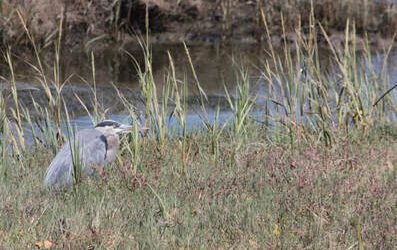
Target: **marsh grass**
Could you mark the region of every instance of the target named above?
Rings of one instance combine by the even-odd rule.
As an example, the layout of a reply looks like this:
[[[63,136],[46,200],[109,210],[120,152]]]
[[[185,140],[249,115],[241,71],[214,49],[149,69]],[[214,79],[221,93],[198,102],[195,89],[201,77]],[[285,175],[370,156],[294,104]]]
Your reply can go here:
[[[394,86],[389,82],[386,70],[388,57],[392,47],[387,48],[383,53],[383,61],[381,70],[376,73],[371,55],[372,51],[367,40],[362,53],[358,53],[358,44],[355,25],[347,20],[345,32],[345,40],[342,46],[335,45],[330,39],[324,28],[320,25],[317,29],[313,6],[310,16],[310,29],[306,32],[302,32],[302,27],[299,23],[296,30],[297,39],[292,45],[285,39],[283,43],[284,47],[281,53],[277,53],[271,43],[268,44],[268,53],[271,57],[263,62],[262,76],[269,84],[269,90],[267,94],[267,100],[272,106],[269,119],[284,126],[289,130],[291,135],[300,133],[292,133],[292,130],[303,131],[301,135],[305,137],[314,135],[306,132],[311,131],[318,136],[318,140],[323,141],[328,146],[335,140],[332,128],[348,131],[353,128],[365,131],[373,125],[379,117],[384,117],[385,110],[395,110],[393,93],[382,100],[382,105],[377,105],[377,99]],[[321,66],[317,39],[319,35],[325,37],[332,55],[330,61],[335,67],[327,74]],[[269,42],[271,36],[265,14],[262,12],[262,19]],[[282,15],[282,26],[285,33],[284,19]],[[291,138],[292,143],[295,138]]]
[[[141,168],[136,175],[125,178],[124,166],[117,163],[111,167],[108,182],[88,180],[75,185],[76,192],[53,193],[42,190],[43,174],[53,155],[41,147],[27,152],[23,161],[26,167],[22,168],[17,160],[10,158],[6,160],[9,168],[5,169],[0,186],[1,209],[0,226],[1,246],[5,248],[30,248],[39,240],[49,240],[55,243],[57,248],[136,248],[140,247],[157,248],[215,248],[219,247],[278,248],[348,248],[360,243],[369,248],[392,248],[394,244],[395,194],[389,191],[395,188],[395,165],[397,161],[394,151],[397,137],[375,131],[368,137],[363,139],[362,134],[339,140],[332,148],[325,148],[320,144],[303,144],[294,150],[289,150],[289,139],[275,142],[264,134],[259,129],[247,138],[247,147],[232,156],[235,145],[231,139],[223,136],[219,141],[222,152],[214,165],[211,156],[203,151],[192,155],[184,175],[175,174],[175,169],[183,168],[183,163],[175,158],[183,150],[172,141],[166,141],[167,155],[152,150],[151,145],[158,144],[154,138],[148,139],[141,153]],[[190,139],[203,146],[206,142],[205,136],[199,135]],[[230,168],[230,156],[237,159],[238,168]],[[383,131],[396,131],[384,126]],[[129,162],[127,154],[123,162]]]
[[[239,144],[236,149],[237,150],[239,149],[244,140],[244,137],[247,131],[247,124],[249,121],[249,116],[251,112],[256,100],[256,96],[253,96],[251,93],[249,76],[246,70],[241,69],[237,77],[237,84],[234,102],[226,87],[224,87],[225,90],[226,98],[233,113],[233,120],[231,125],[233,132],[233,136]]]
[[[169,68],[161,82],[156,82],[153,75],[151,50],[148,38],[140,41],[145,60],[142,66],[129,52],[137,73],[144,108],[141,120],[140,110],[115,87],[119,97],[130,117],[133,129],[127,141],[123,139],[119,159],[111,166],[108,180],[81,179],[76,168],[74,191],[53,193],[45,190],[42,183],[44,173],[66,136],[61,124],[67,124],[66,137],[71,137],[70,117],[61,92],[67,79],[60,79],[60,56],[55,56],[54,69],[51,78],[46,75],[32,36],[24,25],[35,52],[37,66],[30,64],[36,71],[37,77],[48,100],[48,107],[32,102],[38,116],[31,116],[30,109],[20,104],[15,83],[11,53],[6,54],[10,74],[6,91],[1,93],[0,105],[2,158],[0,164],[0,198],[3,202],[0,206],[0,248],[32,248],[37,241],[49,240],[55,243],[57,248],[219,248],[351,248],[355,246],[373,248],[391,248],[397,244],[394,236],[396,195],[389,190],[395,190],[397,129],[391,118],[396,111],[395,95],[387,77],[386,68],[389,49],[384,54],[384,64],[380,73],[375,71],[371,61],[371,51],[368,44],[363,56],[358,54],[356,47],[355,26],[347,22],[344,47],[335,47],[322,27],[316,28],[313,7],[311,13],[311,29],[305,34],[298,26],[296,33],[298,38],[291,47],[285,39],[282,53],[276,53],[270,42],[266,52],[271,57],[258,66],[262,79],[269,87],[265,97],[266,109],[256,106],[257,97],[252,90],[253,81],[243,66],[236,73],[236,92],[225,89],[225,96],[234,117],[224,124],[219,124],[220,106],[216,111],[214,123],[209,123],[206,93],[202,88],[186,43],[184,48],[194,79],[194,87],[199,96],[202,122],[206,129],[187,132],[189,85],[186,77],[177,76],[172,54],[168,52]],[[320,66],[317,39],[320,33],[328,41],[336,74],[327,74]],[[96,95],[95,59],[92,55],[91,60],[92,73],[93,111],[89,110],[82,99],[76,96],[92,119],[93,123],[107,115]],[[18,145],[25,141],[23,131],[26,126],[33,132],[34,146]],[[265,14],[261,12],[263,25],[269,41],[271,36]],[[172,132],[168,126],[170,118],[176,120],[180,130]],[[263,112],[264,122],[253,119],[251,113]],[[77,168],[79,150],[75,150],[74,158]],[[54,53],[59,55],[59,41]],[[13,106],[7,107],[9,97]]]

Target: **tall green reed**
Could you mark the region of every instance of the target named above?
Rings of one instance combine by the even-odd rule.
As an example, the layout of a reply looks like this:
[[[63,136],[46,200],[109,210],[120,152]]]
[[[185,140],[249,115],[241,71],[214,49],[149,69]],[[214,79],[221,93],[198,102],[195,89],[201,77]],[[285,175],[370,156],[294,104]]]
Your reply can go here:
[[[127,110],[132,123],[132,130],[130,134],[130,141],[126,148],[126,149],[129,154],[133,167],[133,174],[136,175],[141,165],[142,153],[142,149],[143,151],[141,140],[145,135],[147,127],[142,127],[139,119],[137,109],[125,96],[115,85],[114,87],[117,93],[124,106]]]
[[[142,49],[142,52],[144,56],[144,64],[143,68],[138,61],[129,52],[125,51],[126,53],[132,60],[137,73],[141,94],[145,108],[145,122],[144,126],[150,128],[149,133],[150,136],[154,136],[157,142],[157,148],[163,155],[164,151],[164,147],[167,137],[168,139],[167,116],[169,113],[169,105],[168,105],[172,90],[172,86],[170,82],[166,80],[162,89],[161,95],[159,98],[157,87],[158,86],[154,79],[152,67],[152,53],[149,45],[139,38],[138,40]]]
[[[8,149],[9,143],[9,138],[10,134],[9,127],[10,122],[8,117],[7,116],[7,105],[6,105],[10,94],[8,93],[7,89],[9,89],[9,86],[6,90],[2,90],[0,94],[0,148],[1,158],[4,159],[9,155]]]
[[[86,85],[90,91],[91,95],[92,93],[91,103],[93,107],[93,109],[91,112],[87,106],[87,102],[81,99],[81,98],[78,94],[74,94],[76,98],[84,109],[89,117],[93,125],[98,123],[106,118],[107,109],[101,104],[98,98],[98,93],[97,89],[96,76],[95,57],[93,52],[91,50],[90,63],[91,61],[92,83],[83,78],[80,79],[86,84]]]
[[[35,78],[40,84],[47,98],[48,102],[48,110],[50,118],[47,122],[49,124],[54,123],[56,131],[55,130],[55,135],[50,136],[57,139],[59,144],[64,143],[64,138],[62,130],[62,120],[61,116],[62,110],[62,101],[61,92],[64,86],[65,82],[62,82],[61,76],[60,59],[61,52],[62,36],[63,18],[61,18],[58,28],[58,38],[54,45],[54,52],[55,58],[53,67],[52,80],[49,80],[42,62],[39,49],[37,46],[34,38],[31,34],[27,26],[26,22],[19,11],[17,11],[18,16],[26,34],[33,48],[35,58],[37,66],[30,62],[25,62],[35,71]],[[31,128],[32,130],[35,128]]]
[[[173,94],[172,96],[175,107],[172,113],[176,119],[181,128],[180,145],[181,143],[181,159],[184,167],[186,167],[188,160],[190,146],[189,148],[187,137],[188,136],[187,131],[187,118],[188,108],[187,104],[188,92],[188,86],[186,78],[184,80],[180,81],[177,79],[175,69],[174,63],[170,52],[168,52],[168,55],[170,67],[170,72],[167,79],[167,83],[169,80],[172,84],[173,90]]]
[[[12,144],[12,149],[14,154],[19,155],[25,150],[25,141],[24,130],[22,122],[22,118],[21,109],[18,100],[18,94],[15,77],[13,64],[11,58],[11,53],[8,49],[5,56],[5,59],[8,65],[10,74],[10,78],[8,81],[9,88],[6,92],[6,98],[4,101],[4,109],[7,109],[6,105],[8,97],[11,97],[13,102],[13,106],[8,109],[11,111],[11,117],[12,121],[7,118],[5,120],[9,126],[7,127],[10,129],[8,135],[10,140]]]
[[[296,140],[295,135],[308,139],[314,135],[320,140],[324,141],[327,145],[331,145],[335,137],[335,132],[342,130],[349,132],[350,129],[355,128],[367,130],[376,120],[376,116],[382,116],[386,105],[393,110],[392,100],[389,95],[382,100],[382,109],[374,104],[381,93],[387,92],[389,83],[385,69],[387,60],[391,47],[385,51],[382,72],[375,72],[368,40],[364,40],[365,45],[364,50],[359,51],[355,27],[354,23],[347,22],[345,32],[345,39],[342,47],[335,46],[321,25],[317,26],[312,5],[311,9],[309,29],[304,31],[299,21],[295,30],[296,40],[291,44],[284,38],[281,52],[275,50],[270,41],[271,35],[268,28],[267,19],[263,11],[261,12],[266,34],[269,40],[268,54],[270,58],[265,60],[261,74],[263,78],[269,85],[266,102],[273,103],[273,112],[267,117],[289,130],[292,146]],[[320,61],[321,53],[330,53],[331,68],[324,69]],[[324,36],[329,47],[325,49],[320,49],[318,42],[319,36]],[[284,19],[281,15],[281,25],[286,38]]]
[[[237,79],[236,88],[236,92],[234,96],[231,96],[228,89],[224,86],[226,98],[233,113],[233,119],[231,123],[233,133],[233,137],[237,144],[236,149],[238,150],[243,144],[247,131],[247,127],[249,120],[249,116],[252,110],[256,100],[256,96],[252,96],[249,76],[247,70],[242,69],[238,72]]]
[[[72,174],[74,187],[76,188],[76,184],[80,183],[82,177],[83,165],[84,164],[83,159],[83,152],[82,145],[78,145],[81,141],[76,137],[77,135],[75,129],[76,128],[71,125],[70,118],[68,110],[67,105],[64,105],[65,113],[66,130],[67,136],[69,139],[67,142],[70,149],[72,161]]]
[[[220,112],[220,108],[218,105],[215,113],[214,120],[212,124],[208,123],[204,123],[207,132],[209,136],[211,148],[211,152],[213,159],[214,163],[216,163],[218,159],[219,153],[220,141],[219,141],[223,132],[223,131],[227,125],[227,121],[222,124],[220,124],[220,118],[219,120]]]

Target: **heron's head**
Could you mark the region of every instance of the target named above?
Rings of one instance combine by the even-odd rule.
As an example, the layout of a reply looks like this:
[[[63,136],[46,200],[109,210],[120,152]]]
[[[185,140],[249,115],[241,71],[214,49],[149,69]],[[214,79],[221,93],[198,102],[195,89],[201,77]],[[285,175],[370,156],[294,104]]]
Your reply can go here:
[[[132,126],[123,124],[120,123],[112,120],[104,120],[96,125],[95,128],[103,132],[109,132],[117,134],[122,134],[126,133],[131,130]]]

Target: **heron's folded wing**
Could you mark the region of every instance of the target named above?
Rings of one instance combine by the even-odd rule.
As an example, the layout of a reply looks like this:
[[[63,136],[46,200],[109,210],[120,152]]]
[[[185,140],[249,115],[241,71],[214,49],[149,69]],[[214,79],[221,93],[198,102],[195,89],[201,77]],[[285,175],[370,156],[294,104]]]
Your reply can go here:
[[[105,136],[101,132],[94,130],[89,131],[85,131],[88,133],[82,136],[84,137],[81,151],[82,149],[82,159],[86,167],[93,166],[97,166],[102,167],[106,164],[106,160],[107,142]]]
[[[69,186],[73,184],[72,173],[72,169],[73,163],[70,151],[70,148],[68,144],[65,144],[58,153],[52,161],[47,171],[45,179],[45,184],[47,187],[56,188],[65,186]]]

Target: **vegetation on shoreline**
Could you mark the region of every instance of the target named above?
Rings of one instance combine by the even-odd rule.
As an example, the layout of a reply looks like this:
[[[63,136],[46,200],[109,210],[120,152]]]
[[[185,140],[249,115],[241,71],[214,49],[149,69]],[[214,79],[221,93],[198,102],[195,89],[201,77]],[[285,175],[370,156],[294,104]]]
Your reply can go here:
[[[223,41],[254,42],[266,40],[266,33],[264,29],[261,14],[265,13],[273,41],[276,45],[280,44],[280,39],[286,31],[287,39],[295,39],[293,34],[300,24],[306,32],[310,27],[310,9],[312,3],[315,20],[324,27],[328,34],[339,36],[338,32],[343,32],[348,19],[354,23],[358,34],[363,37],[367,34],[371,42],[377,44],[385,37],[391,39],[397,28],[397,8],[392,0],[319,0],[315,1],[307,0],[280,1],[270,0],[247,1],[231,0],[194,0],[175,1],[171,0],[122,0],[74,1],[72,5],[69,1],[59,0],[50,1],[42,0],[26,1],[22,3],[18,1],[2,0],[0,4],[0,44],[11,44],[15,47],[30,46],[30,40],[25,36],[16,11],[20,11],[33,35],[39,47],[49,47],[58,31],[58,23],[60,19],[64,19],[65,46],[71,47],[84,44],[84,46],[115,40],[124,42],[134,40],[136,34],[145,33],[146,28],[145,17],[148,13],[148,26],[152,42],[174,44],[184,41],[188,43],[217,43]]]
[[[36,56],[35,62],[29,62],[34,70],[48,100],[48,107],[35,103],[30,107],[24,106],[19,100],[14,74],[12,52],[7,50],[4,57],[9,67],[7,88],[0,94],[0,198],[4,201],[0,206],[0,248],[32,248],[36,242],[47,240],[55,243],[57,248],[200,248],[234,247],[239,248],[373,248],[392,248],[395,244],[396,194],[390,191],[396,189],[397,140],[396,115],[396,86],[389,82],[387,71],[387,59],[391,47],[383,51],[383,63],[380,71],[373,66],[370,44],[366,42],[362,53],[357,52],[357,27],[348,21],[345,30],[345,41],[341,47],[334,45],[323,26],[317,26],[313,8],[311,10],[309,31],[300,26],[296,31],[296,39],[292,48],[284,38],[282,54],[276,53],[271,41],[270,27],[264,12],[260,13],[267,40],[269,58],[256,67],[261,68],[261,80],[266,83],[266,95],[259,106],[251,87],[255,84],[243,65],[237,65],[236,76],[237,88],[233,92],[225,88],[225,96],[233,117],[226,124],[219,123],[219,112],[215,112],[215,122],[208,118],[207,97],[200,84],[200,76],[196,74],[188,46],[184,44],[184,51],[194,78],[193,85],[176,76],[172,54],[169,52],[169,69],[162,82],[156,82],[153,76],[151,51],[148,36],[139,39],[145,60],[142,65],[127,53],[135,63],[145,109],[139,110],[118,90],[118,95],[134,126],[130,136],[123,141],[120,158],[111,166],[106,178],[75,183],[74,190],[54,194],[43,189],[42,181],[47,165],[66,138],[62,126],[70,120],[67,106],[60,95],[68,78],[60,78],[61,67],[59,61],[61,55],[63,18],[59,23],[59,30],[54,43],[55,60],[52,76],[45,73],[38,48],[23,15],[19,13],[19,18]],[[92,55],[92,100],[83,100],[76,95],[94,124],[106,116],[106,107],[102,106],[96,94],[95,59]],[[200,113],[204,129],[187,131],[187,97],[190,85],[195,87],[201,107]],[[324,71],[319,62],[318,36],[324,37],[332,54],[333,72]],[[175,119],[181,130],[171,132],[167,126],[170,118]],[[32,133],[33,146],[26,145],[27,129]],[[139,131],[143,126],[149,129],[142,139]],[[86,101],[93,102],[93,109],[87,109]],[[261,113],[260,119],[252,116],[253,111]],[[144,120],[138,116],[141,110]],[[31,115],[33,109],[37,115]]]

